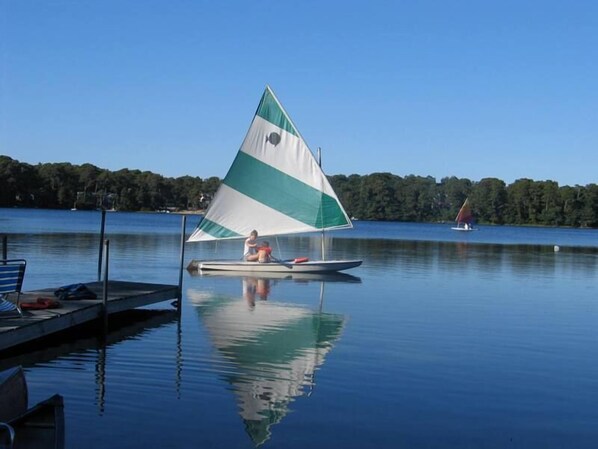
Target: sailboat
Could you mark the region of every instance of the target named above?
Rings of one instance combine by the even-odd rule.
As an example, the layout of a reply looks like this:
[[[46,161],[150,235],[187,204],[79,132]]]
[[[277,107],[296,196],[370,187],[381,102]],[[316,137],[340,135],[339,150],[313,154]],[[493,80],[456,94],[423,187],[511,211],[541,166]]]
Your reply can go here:
[[[352,223],[317,161],[288,115],[270,88],[266,87],[248,132],[229,170],[199,225],[189,238],[187,242],[247,238],[253,229],[258,230],[260,237],[351,228]],[[266,263],[249,262],[241,260],[192,260],[189,269],[263,272],[305,272],[316,273],[345,270],[361,265],[362,260],[308,260],[298,258],[289,260]]]
[[[467,198],[460,209],[456,218],[457,226],[450,228],[457,231],[472,231],[477,230],[473,226],[473,217],[469,203],[468,198]]]

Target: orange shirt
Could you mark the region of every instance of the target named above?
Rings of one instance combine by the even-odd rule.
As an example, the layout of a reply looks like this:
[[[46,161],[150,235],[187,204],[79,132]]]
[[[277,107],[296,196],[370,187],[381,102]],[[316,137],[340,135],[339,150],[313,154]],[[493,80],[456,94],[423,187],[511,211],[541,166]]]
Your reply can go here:
[[[271,252],[272,252],[272,248],[268,247],[260,247],[258,251],[258,261],[263,263],[266,262],[270,262]]]

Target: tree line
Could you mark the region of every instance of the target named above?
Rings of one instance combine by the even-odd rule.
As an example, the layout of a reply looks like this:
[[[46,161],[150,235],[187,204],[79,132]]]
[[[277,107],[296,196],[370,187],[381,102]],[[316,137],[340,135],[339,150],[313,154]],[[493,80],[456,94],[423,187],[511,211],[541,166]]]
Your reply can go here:
[[[411,175],[402,177],[388,173],[375,173],[367,175],[335,175],[328,178],[350,217],[366,220],[421,222],[449,222],[454,220],[463,202],[468,198],[477,222],[487,224],[543,225],[552,226],[598,227],[598,185],[574,186],[560,186],[554,181],[536,181],[529,179],[519,179],[508,185],[498,178],[485,178],[479,181],[472,181],[466,178],[446,177],[437,182],[435,178]],[[188,176],[169,178],[147,171],[123,169],[113,172],[90,164],[50,163],[31,165],[0,155],[0,207],[16,207],[96,209],[100,208],[133,211],[180,210],[200,210],[206,207],[222,181],[216,177],[204,179]]]
[[[387,173],[375,173],[368,175],[336,175],[331,177],[331,183],[349,215],[360,219],[417,222],[438,222],[453,221],[464,201],[468,197],[476,222],[487,224],[541,225],[550,226],[598,227],[598,185],[594,184],[583,186],[560,186],[554,181],[536,181],[529,179],[519,179],[508,185],[498,178],[485,178],[476,182],[464,178],[446,177],[437,182],[435,178],[411,175],[402,177]]]
[[[68,163],[46,163],[34,165],[23,163],[6,156],[0,155],[0,207],[27,207],[57,209],[113,209],[127,211],[186,210],[204,209],[220,184],[220,178],[214,177],[203,180],[198,177],[185,176],[177,178],[169,178],[147,171],[123,169],[114,171],[99,168],[91,164],[75,165]]]

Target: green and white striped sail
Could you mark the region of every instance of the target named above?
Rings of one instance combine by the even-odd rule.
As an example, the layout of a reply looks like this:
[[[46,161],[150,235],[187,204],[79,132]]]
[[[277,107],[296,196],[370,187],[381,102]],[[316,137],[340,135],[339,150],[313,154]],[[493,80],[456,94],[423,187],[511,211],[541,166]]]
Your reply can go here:
[[[353,227],[350,220],[313,155],[270,88],[266,87],[247,135],[231,167],[200,224],[188,240],[199,241],[245,237],[255,228],[261,236],[308,232]]]

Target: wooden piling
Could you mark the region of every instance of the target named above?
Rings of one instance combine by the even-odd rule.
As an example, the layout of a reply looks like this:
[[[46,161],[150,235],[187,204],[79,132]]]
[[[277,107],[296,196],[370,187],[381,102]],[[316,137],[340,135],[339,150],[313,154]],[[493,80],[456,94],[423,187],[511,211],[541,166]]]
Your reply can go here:
[[[183,273],[184,261],[186,233],[186,217],[184,214],[182,218],[181,242],[180,243],[180,255],[179,278],[178,285],[179,291],[177,309],[180,313],[182,302],[182,293]]]
[[[98,269],[98,273],[97,278],[98,282],[101,281],[102,262],[103,256],[104,237],[105,231],[105,225],[106,211],[102,209],[101,214],[101,218],[100,235],[99,246]]]
[[[108,290],[109,268],[109,239],[106,239],[104,243],[105,255],[104,279],[103,284],[103,307],[104,329],[107,330],[108,324]]]

